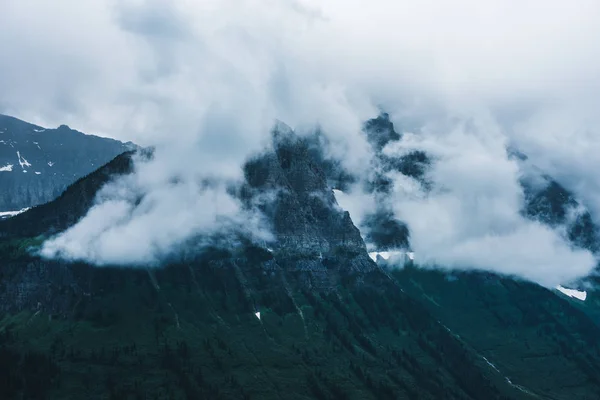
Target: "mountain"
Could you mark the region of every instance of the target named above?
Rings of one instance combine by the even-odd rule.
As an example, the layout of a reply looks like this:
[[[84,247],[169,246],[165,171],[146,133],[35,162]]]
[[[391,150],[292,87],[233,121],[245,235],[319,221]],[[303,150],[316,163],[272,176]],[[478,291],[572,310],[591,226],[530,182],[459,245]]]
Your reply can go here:
[[[57,197],[73,182],[97,169],[122,152],[136,148],[132,143],[123,143],[116,140],[83,134],[64,125],[54,129],[48,129],[0,114],[0,212],[11,212],[45,203]]]
[[[511,385],[534,398],[553,399],[569,398],[588,399],[597,398],[600,381],[600,342],[598,338],[598,300],[600,293],[596,290],[588,290],[585,302],[565,296],[557,291],[550,291],[535,284],[481,272],[445,272],[409,267],[392,272],[405,293],[421,303],[452,332],[485,360],[489,367]]]
[[[174,256],[161,268],[94,267],[85,263],[41,259],[35,250],[45,238],[70,227],[92,206],[95,193],[113,176],[133,173],[134,152],[119,155],[103,167],[74,183],[57,199],[0,222],[0,377],[0,398],[181,399],[531,399],[592,399],[600,397],[600,311],[593,292],[584,304],[537,285],[486,273],[448,273],[409,267],[391,271],[371,260],[360,232],[347,213],[337,205],[329,173],[337,164],[324,162],[322,154],[315,150],[314,138],[300,138],[281,124],[273,133],[273,148],[250,159],[244,167],[245,182],[232,190],[246,207],[259,207],[271,224],[274,237],[271,243],[255,243],[243,236],[231,243],[216,242],[180,258]],[[408,239],[406,231],[394,232],[384,215],[371,225],[385,228],[379,236],[383,244]]]

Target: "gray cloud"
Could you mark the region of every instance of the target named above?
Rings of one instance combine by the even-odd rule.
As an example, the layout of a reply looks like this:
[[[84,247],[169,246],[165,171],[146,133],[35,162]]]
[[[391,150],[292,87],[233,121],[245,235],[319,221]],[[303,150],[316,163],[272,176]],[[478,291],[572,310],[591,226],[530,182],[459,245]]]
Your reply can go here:
[[[234,244],[240,234],[259,242],[272,240],[267,223],[257,211],[245,208],[229,192],[225,181],[197,181],[204,176],[197,171],[190,171],[191,163],[183,163],[169,170],[161,170],[171,162],[160,159],[166,156],[159,152],[151,163],[138,160],[136,173],[118,179],[106,185],[97,196],[96,203],[81,221],[65,232],[45,242],[40,255],[50,258],[59,257],[68,259],[90,261],[98,265],[157,266],[185,244],[195,246],[214,244],[216,234],[221,242],[227,236],[230,245]]]
[[[600,187],[597,182],[598,120],[595,116],[600,84],[600,29],[596,20],[600,7],[597,1],[566,2],[461,0],[446,4],[431,0],[394,3],[382,0],[212,1],[99,1],[91,3],[64,0],[59,7],[32,0],[4,4],[0,19],[0,43],[0,110],[43,125],[66,123],[80,130],[159,146],[161,156],[136,178],[146,182],[136,187],[157,203],[149,212],[132,219],[129,202],[116,195],[96,207],[79,227],[96,240],[104,228],[107,240],[93,241],[108,246],[111,238],[155,218],[169,231],[168,218],[162,216],[177,199],[164,195],[160,185],[175,175],[190,183],[209,175],[236,180],[245,156],[264,147],[273,119],[279,119],[303,132],[319,125],[330,139],[330,153],[342,159],[346,167],[358,173],[366,170],[372,154],[360,132],[361,123],[383,107],[404,131],[417,133],[405,137],[401,146],[426,149],[440,158],[430,177],[444,189],[425,197],[401,176],[393,178],[410,193],[396,193],[393,206],[399,218],[408,221],[419,257],[454,266],[491,269],[550,283],[587,273],[592,256],[569,248],[558,233],[525,220],[517,214],[522,202],[517,165],[507,159],[502,147],[513,143],[528,153],[534,163],[577,194],[599,219]],[[73,248],[82,231],[62,237],[71,242],[53,242],[57,250],[68,248],[81,259],[108,249]],[[105,212],[116,219],[114,230],[96,226],[92,216]],[[181,196],[195,209],[194,196],[204,197],[183,183]],[[208,216],[191,224],[189,232],[201,232],[214,221]],[[354,202],[357,214],[372,202],[357,190]],[[231,216],[239,212],[232,202]],[[124,253],[115,248],[115,259]],[[146,260],[141,250],[137,261]]]
[[[548,286],[570,281],[587,274],[596,266],[596,260],[589,251],[573,249],[567,242],[561,227],[554,229],[528,219],[521,215],[524,202],[524,194],[519,182],[524,172],[515,160],[507,158],[505,149],[509,139],[494,121],[484,116],[472,121],[466,126],[460,123],[440,131],[435,128],[425,129],[418,135],[407,135],[395,150],[424,149],[436,159],[428,177],[435,185],[435,189],[425,194],[419,186],[411,185],[397,178],[392,206],[398,218],[407,222],[411,231],[411,243],[422,263],[448,267],[485,269],[507,274],[518,275]]]

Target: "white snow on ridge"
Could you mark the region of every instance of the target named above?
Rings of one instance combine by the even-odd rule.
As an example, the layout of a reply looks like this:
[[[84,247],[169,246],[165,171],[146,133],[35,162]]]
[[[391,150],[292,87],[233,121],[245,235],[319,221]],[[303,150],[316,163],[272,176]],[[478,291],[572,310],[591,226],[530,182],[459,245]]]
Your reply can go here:
[[[386,261],[390,259],[390,258],[395,259],[401,257],[405,257],[409,260],[414,261],[415,256],[414,252],[408,251],[401,251],[395,250],[397,251],[368,252],[369,256],[372,260],[376,262],[379,255]]]
[[[20,214],[28,210],[29,210],[29,208],[25,208],[18,211],[8,211],[0,212],[0,218],[7,218],[12,217],[16,215]]]
[[[377,257],[380,256],[384,259],[388,261],[390,257],[396,257],[404,254],[404,252],[396,251],[385,251],[381,252],[369,252],[369,255],[372,260],[373,258],[373,261],[377,261]]]
[[[256,312],[255,315],[259,320],[261,319],[260,312]]]
[[[35,129],[34,127],[33,131],[38,133],[43,132],[46,130],[44,129]]]
[[[17,151],[17,154],[19,159],[19,163],[22,169],[25,169],[25,166],[30,167],[31,167],[31,165],[25,158],[21,156],[19,151]]]
[[[0,172],[12,172],[13,168],[13,164],[8,164],[0,168]]]
[[[41,173],[42,172],[35,171],[36,176],[37,175],[40,175]]]
[[[573,289],[569,289],[564,287],[560,285],[559,285],[555,288],[559,291],[569,297],[578,299],[582,301],[585,301],[587,297],[587,292],[585,291],[580,291]]]

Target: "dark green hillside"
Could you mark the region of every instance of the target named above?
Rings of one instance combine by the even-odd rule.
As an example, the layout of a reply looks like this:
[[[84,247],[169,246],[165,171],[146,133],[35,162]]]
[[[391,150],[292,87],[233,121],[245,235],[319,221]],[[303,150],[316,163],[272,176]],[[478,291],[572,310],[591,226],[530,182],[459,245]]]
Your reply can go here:
[[[0,383],[0,397],[5,398],[129,398],[188,399],[209,398],[364,399],[409,398],[432,399],[476,399],[529,398],[503,382],[475,352],[436,321],[417,303],[376,272],[362,276],[360,285],[352,275],[339,276],[346,285],[333,292],[314,292],[297,286],[299,272],[290,273],[272,265],[272,259],[254,264],[242,255],[215,250],[190,264],[172,266],[154,271],[89,267],[84,265],[45,265],[33,259],[4,265],[1,278],[3,285],[12,285],[21,265],[31,265],[29,275],[37,275],[47,268],[56,270],[47,283],[53,296],[45,299],[43,292],[37,303],[20,311],[5,309],[0,324],[1,353],[0,370],[11,372]],[[4,306],[11,289],[2,286]],[[261,273],[268,265],[271,273]]]
[[[586,307],[582,301],[569,299],[565,296],[531,283],[523,282],[486,273],[457,273],[447,274],[439,271],[406,268],[393,273],[408,295],[421,301],[427,309],[473,350],[485,357],[505,376],[513,383],[544,398],[557,399],[589,399],[600,398],[600,328],[581,308]]]

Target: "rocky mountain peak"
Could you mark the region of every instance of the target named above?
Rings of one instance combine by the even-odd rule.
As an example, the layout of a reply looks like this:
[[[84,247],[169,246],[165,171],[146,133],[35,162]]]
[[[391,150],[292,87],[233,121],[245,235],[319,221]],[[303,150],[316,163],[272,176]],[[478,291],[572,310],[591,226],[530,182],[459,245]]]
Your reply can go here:
[[[347,262],[345,267],[356,270],[371,270],[376,267],[367,257],[366,248],[359,231],[354,225],[348,213],[340,209],[328,184],[327,177],[322,165],[313,156],[310,150],[310,140],[296,136],[291,130],[281,130],[276,128],[273,133],[273,149],[248,161],[245,167],[247,201],[255,201],[266,196],[268,200],[264,201],[261,208],[272,223],[272,227],[277,240],[275,245],[278,252],[288,257],[301,257],[305,260],[302,268],[315,269],[323,269],[323,260],[342,255]]]

